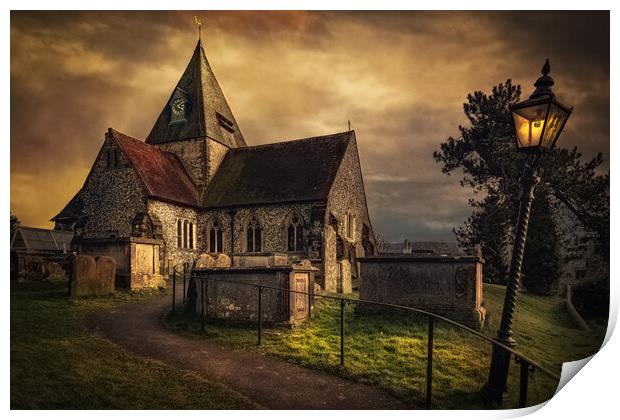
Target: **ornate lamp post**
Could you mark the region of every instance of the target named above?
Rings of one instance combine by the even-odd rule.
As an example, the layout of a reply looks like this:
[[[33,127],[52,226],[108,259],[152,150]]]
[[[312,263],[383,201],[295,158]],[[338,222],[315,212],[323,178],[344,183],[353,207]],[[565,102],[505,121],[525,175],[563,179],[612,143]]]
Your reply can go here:
[[[530,98],[511,107],[513,117],[517,151],[528,154],[521,179],[522,187],[514,244],[501,321],[497,336],[497,340],[509,346],[515,346],[516,342],[512,337],[512,325],[520,279],[529,219],[535,189],[539,181],[538,172],[538,163],[541,155],[553,148],[572,111],[572,107],[568,107],[557,101],[551,89],[555,82],[549,75],[550,69],[548,58],[542,69],[543,75],[533,84],[536,88]],[[498,347],[494,347],[488,381],[483,389],[484,394],[494,402],[501,403],[507,382],[510,359],[510,353]]]

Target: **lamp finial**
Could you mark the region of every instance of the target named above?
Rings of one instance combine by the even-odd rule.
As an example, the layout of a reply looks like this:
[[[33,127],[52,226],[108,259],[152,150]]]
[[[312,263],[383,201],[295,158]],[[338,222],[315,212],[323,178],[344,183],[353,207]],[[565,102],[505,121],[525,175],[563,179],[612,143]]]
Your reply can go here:
[[[542,76],[539,77],[534,84],[536,88],[530,97],[533,98],[547,95],[548,96],[554,97],[554,94],[552,90],[552,86],[554,85],[554,80],[549,76],[550,68],[549,59],[547,58],[542,68]]]
[[[549,59],[547,58],[541,70],[543,75],[548,75],[550,72],[550,66]]]

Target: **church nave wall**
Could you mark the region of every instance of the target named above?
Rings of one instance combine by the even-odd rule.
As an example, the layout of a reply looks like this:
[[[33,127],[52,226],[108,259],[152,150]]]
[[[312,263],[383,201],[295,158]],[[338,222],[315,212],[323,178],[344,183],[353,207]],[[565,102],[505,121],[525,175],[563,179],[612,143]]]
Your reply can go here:
[[[162,231],[166,253],[166,259],[165,263],[167,267],[185,262],[192,263],[199,255],[203,246],[198,212],[194,209],[156,200],[149,200],[148,205],[148,212],[158,217],[162,225]],[[179,219],[183,221],[187,220],[195,226],[193,236],[194,245],[192,249],[182,247],[178,247],[178,241],[177,222]]]

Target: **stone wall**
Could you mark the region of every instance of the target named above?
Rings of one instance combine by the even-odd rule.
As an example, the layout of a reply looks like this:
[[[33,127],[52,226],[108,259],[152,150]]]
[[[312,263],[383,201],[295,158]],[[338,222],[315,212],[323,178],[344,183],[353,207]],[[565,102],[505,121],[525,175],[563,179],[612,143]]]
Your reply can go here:
[[[262,227],[262,252],[287,252],[287,229],[286,222],[291,214],[296,212],[304,220],[305,224],[309,224],[312,204],[289,204],[285,205],[274,205],[259,207],[243,207],[234,209],[234,249],[231,251],[230,234],[230,214],[227,209],[213,210],[206,211],[204,215],[204,221],[200,224],[206,228],[201,235],[208,239],[208,228],[213,217],[217,218],[223,231],[224,253],[241,253],[246,251],[245,246],[246,237],[245,230],[247,222],[252,216],[256,216]],[[307,258],[306,252],[300,252],[298,258]],[[307,231],[305,237],[307,243]]]
[[[162,225],[163,243],[164,250],[162,257],[164,260],[164,267],[168,268],[181,263],[186,262],[191,264],[198,256],[204,248],[204,240],[203,235],[204,231],[201,227],[201,222],[202,218],[199,214],[199,212],[194,209],[156,200],[150,199],[148,202],[148,212],[158,217]],[[195,227],[195,244],[194,249],[179,248],[177,238],[177,219],[187,220],[193,223]]]
[[[206,183],[208,184],[215,174],[225,156],[229,149],[230,148],[218,142],[211,139],[207,139],[206,154],[207,152],[206,160],[207,176]]]
[[[365,223],[370,230],[370,240],[374,244],[374,236],[368,212],[362,177],[361,164],[359,158],[357,146],[355,141],[351,141],[346,151],[329,194],[325,224],[329,224],[330,212],[338,221],[338,235],[345,240],[350,241],[346,236],[344,231],[345,225],[344,221],[347,213],[351,212],[356,218],[354,239],[353,244],[361,243],[362,237],[362,228]]]
[[[196,186],[201,190],[206,186],[206,160],[206,139],[189,139],[185,140],[165,143],[155,145],[161,149],[173,153],[179,157]]]
[[[367,257],[360,259],[360,299],[412,307],[435,313],[479,329],[483,324],[486,310],[481,306],[482,298],[482,268],[483,260],[476,257],[440,257],[404,255]],[[365,305],[365,309],[380,310],[377,306]]]
[[[340,272],[338,262],[336,258],[336,233],[333,227],[328,225],[325,229],[325,245],[324,243],[323,276],[324,282],[322,286],[326,291],[335,292],[337,291],[337,286],[339,279]]]
[[[107,137],[88,177],[83,188],[82,194],[84,203],[83,213],[85,217],[84,226],[76,230],[76,235],[87,238],[108,237],[129,237],[131,232],[131,223],[136,213],[146,210],[146,192],[140,179],[123,154],[119,152],[119,165],[115,168],[107,168],[106,151],[114,147],[118,147],[112,138]]]

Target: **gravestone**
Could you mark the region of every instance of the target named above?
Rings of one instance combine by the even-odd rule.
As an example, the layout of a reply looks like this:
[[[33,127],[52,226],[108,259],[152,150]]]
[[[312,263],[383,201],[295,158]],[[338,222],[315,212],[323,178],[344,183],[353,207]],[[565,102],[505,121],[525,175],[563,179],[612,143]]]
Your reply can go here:
[[[64,282],[68,280],[67,276],[65,272],[59,264],[55,262],[49,262],[45,264],[44,272],[45,270],[44,280],[52,283],[59,282]]]
[[[339,262],[340,270],[340,277],[339,292],[346,294],[352,293],[351,265],[348,260],[342,260]]]
[[[94,257],[86,255],[77,255],[74,260],[73,269],[71,280],[71,297],[94,296],[109,294],[114,292],[115,277],[116,271],[116,263],[113,258],[106,256],[102,256]]]
[[[217,253],[215,257],[215,266],[213,267],[220,268],[227,268],[231,266],[231,260],[229,256],[225,254],[221,253]]]
[[[215,266],[215,262],[214,258],[209,254],[205,253],[200,255],[196,262],[195,268],[198,269],[207,268],[211,268]]]

